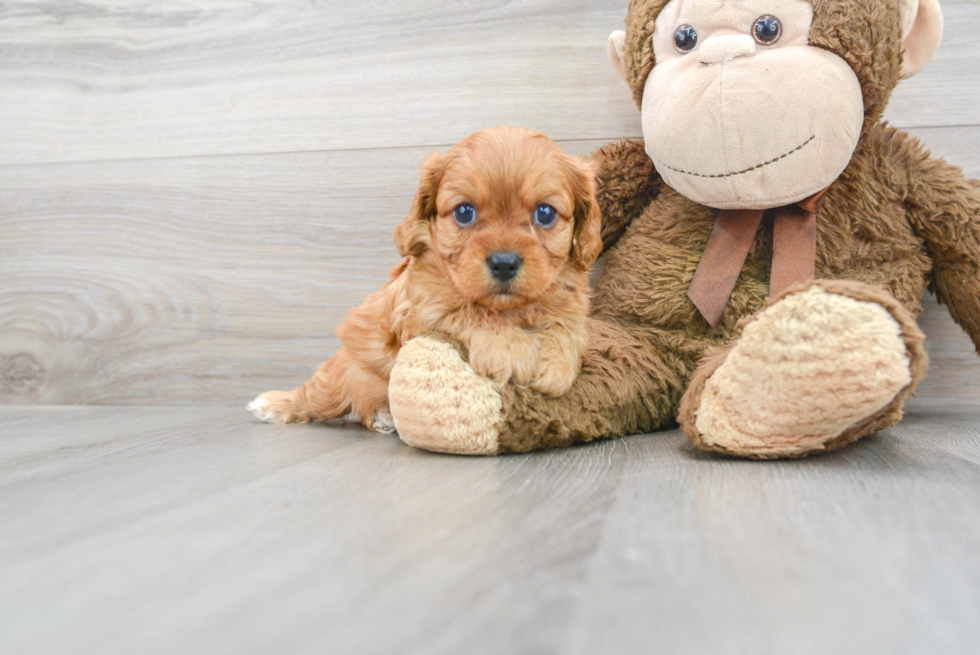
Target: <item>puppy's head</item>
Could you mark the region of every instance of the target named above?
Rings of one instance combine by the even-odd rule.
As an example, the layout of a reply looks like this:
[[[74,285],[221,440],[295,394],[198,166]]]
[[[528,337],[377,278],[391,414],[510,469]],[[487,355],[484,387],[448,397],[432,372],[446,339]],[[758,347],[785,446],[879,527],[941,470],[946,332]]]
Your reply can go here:
[[[600,214],[595,197],[594,171],[588,162],[565,154],[543,134],[520,128],[497,128],[474,133],[447,153],[430,156],[424,164],[421,184],[409,215],[395,233],[401,255],[414,255],[443,269],[459,293],[471,301],[497,309],[516,308],[540,298],[565,275],[585,273],[601,253]]]

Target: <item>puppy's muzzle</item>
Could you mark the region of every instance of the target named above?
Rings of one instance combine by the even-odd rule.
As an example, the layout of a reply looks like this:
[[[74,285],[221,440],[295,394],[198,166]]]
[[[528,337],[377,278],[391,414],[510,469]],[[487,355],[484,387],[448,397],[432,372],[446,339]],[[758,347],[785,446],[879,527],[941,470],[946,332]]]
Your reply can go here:
[[[497,280],[501,282],[507,282],[515,277],[518,273],[523,263],[522,258],[516,253],[512,251],[494,251],[487,257],[486,262],[492,276]]]

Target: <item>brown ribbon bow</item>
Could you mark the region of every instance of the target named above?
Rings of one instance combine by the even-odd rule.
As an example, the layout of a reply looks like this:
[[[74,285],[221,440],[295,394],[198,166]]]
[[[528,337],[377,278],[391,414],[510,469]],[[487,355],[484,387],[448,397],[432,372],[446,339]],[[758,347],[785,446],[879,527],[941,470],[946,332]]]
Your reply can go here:
[[[766,210],[721,210],[689,288],[688,296],[712,328],[716,327],[729,300]],[[815,273],[816,235],[816,217],[828,188],[800,202],[770,210],[773,214],[773,250],[770,280],[770,297],[774,296],[792,284],[812,280]]]

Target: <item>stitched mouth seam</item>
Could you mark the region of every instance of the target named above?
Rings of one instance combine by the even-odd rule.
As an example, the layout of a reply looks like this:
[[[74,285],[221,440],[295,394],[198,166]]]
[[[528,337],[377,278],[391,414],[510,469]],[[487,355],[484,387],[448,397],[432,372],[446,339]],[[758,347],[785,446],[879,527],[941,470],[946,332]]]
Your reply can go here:
[[[667,169],[680,173],[703,178],[727,178],[744,174],[764,167],[775,163],[799,151],[815,139],[815,134],[802,144],[790,151],[784,154],[765,162],[740,171],[723,174],[707,175],[683,170],[664,164]]]

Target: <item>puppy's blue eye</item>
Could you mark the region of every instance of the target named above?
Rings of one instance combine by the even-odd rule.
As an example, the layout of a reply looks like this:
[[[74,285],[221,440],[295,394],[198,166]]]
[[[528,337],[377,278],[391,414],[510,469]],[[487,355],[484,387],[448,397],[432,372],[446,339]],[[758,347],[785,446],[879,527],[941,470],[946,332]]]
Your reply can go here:
[[[469,225],[476,219],[476,210],[470,203],[463,203],[456,207],[454,211],[454,217],[456,222],[460,225]]]
[[[554,225],[558,217],[558,213],[552,206],[545,204],[541,204],[535,209],[534,220],[535,224],[546,228]]]

